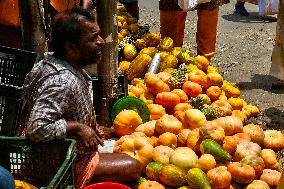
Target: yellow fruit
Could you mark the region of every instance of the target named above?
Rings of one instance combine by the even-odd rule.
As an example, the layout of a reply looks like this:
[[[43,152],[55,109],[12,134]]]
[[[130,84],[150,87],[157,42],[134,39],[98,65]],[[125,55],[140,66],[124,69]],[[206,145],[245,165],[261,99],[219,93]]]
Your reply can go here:
[[[118,30],[119,32],[122,28],[122,24],[119,20],[117,23]]]
[[[129,66],[131,62],[127,61],[123,61],[119,63],[119,70],[123,72],[123,73],[127,73],[128,71]]]
[[[23,181],[17,180],[15,180],[15,188],[18,189],[38,189],[36,187]]]
[[[123,51],[124,53],[124,57],[128,60],[133,60],[137,55],[137,51],[134,45],[132,44],[126,44]]]
[[[206,71],[209,65],[209,62],[207,58],[203,56],[199,55],[195,57],[195,61],[198,68],[204,71]]]
[[[122,24],[126,23],[127,20],[123,17],[121,16],[117,16],[117,21],[122,23]]]
[[[121,41],[122,41],[124,37],[123,36],[121,33],[118,33],[118,40]]]
[[[119,33],[124,37],[128,35],[129,35],[129,31],[126,29],[122,29]]]
[[[163,38],[159,43],[158,48],[160,51],[166,51],[168,52],[172,50],[173,46],[173,39],[169,37],[167,37]]]

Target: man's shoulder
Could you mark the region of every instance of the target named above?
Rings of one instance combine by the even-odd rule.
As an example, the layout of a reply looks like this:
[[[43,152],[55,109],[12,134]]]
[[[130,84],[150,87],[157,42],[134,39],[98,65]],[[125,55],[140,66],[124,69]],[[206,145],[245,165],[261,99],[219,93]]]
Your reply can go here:
[[[26,77],[25,84],[26,85],[32,85],[37,84],[35,85],[46,83],[56,83],[60,82],[63,85],[72,85],[76,80],[76,76],[72,71],[62,64],[51,61],[50,60],[45,58],[37,63],[29,73]]]

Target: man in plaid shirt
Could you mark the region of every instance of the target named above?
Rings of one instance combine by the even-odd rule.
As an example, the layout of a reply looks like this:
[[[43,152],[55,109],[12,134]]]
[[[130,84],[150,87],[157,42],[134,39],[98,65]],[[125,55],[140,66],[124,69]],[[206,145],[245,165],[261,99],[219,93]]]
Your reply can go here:
[[[97,149],[98,145],[103,143],[103,134],[96,123],[92,99],[92,86],[91,79],[87,73],[83,68],[87,65],[99,62],[101,58],[101,46],[106,43],[100,36],[100,29],[91,12],[78,8],[77,8],[58,14],[54,21],[53,31],[52,36],[54,53],[46,53],[44,59],[37,63],[26,78],[24,86],[25,96],[27,100],[26,115],[27,136],[36,142],[46,141],[68,137],[76,138],[77,144],[77,150],[79,155],[76,164],[76,188],[82,188],[92,180],[98,181],[127,182],[135,181],[139,178],[141,171],[141,167],[138,161],[125,154],[98,154]]]

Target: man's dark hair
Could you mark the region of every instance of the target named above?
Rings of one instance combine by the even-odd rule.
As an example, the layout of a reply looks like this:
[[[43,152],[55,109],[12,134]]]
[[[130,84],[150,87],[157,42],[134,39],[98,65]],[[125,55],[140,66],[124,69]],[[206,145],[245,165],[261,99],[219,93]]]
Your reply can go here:
[[[56,16],[53,23],[52,32],[52,50],[54,51],[54,55],[60,58],[63,58],[64,48],[65,41],[66,42],[71,42],[77,45],[81,37],[82,29],[82,21],[85,19],[91,21],[95,21],[95,18],[93,13],[80,7],[76,7],[76,8],[71,9],[58,14]]]

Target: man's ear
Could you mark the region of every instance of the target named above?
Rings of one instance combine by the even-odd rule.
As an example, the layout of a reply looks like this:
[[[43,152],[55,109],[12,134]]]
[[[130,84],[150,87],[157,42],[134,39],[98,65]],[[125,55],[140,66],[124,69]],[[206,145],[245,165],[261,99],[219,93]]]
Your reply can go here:
[[[73,43],[69,41],[67,42],[65,42],[64,47],[65,45],[66,53],[67,54],[68,54],[72,56],[77,55],[79,53],[79,49],[78,49],[77,45],[76,45]]]

